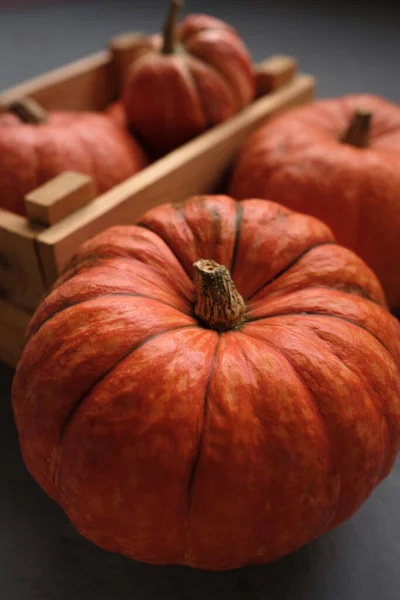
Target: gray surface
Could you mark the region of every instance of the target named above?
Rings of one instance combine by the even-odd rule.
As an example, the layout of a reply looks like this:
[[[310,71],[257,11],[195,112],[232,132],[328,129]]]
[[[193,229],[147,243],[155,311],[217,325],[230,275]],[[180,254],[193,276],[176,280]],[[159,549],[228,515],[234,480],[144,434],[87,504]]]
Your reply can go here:
[[[0,600],[111,600],[115,599],[216,600],[226,595],[229,599],[309,600],[400,600],[400,460],[390,476],[374,493],[355,517],[332,532],[295,554],[273,564],[222,573],[212,573],[176,567],[155,567],[139,564],[102,551],[78,536],[59,508],[50,501],[28,475],[21,461],[10,405],[11,370],[0,365]],[[303,69],[318,75],[320,96],[370,90],[400,103],[398,18],[391,11],[392,3],[377,3],[374,10],[354,3],[343,9],[340,3],[294,2],[226,2],[186,0],[192,11],[203,10],[228,19],[242,32],[255,58],[259,59],[273,52],[291,53],[300,57]],[[163,2],[109,2],[69,3],[65,7],[57,0],[57,5],[19,13],[5,12],[0,19],[0,89],[100,48],[109,36],[130,28],[155,30]]]

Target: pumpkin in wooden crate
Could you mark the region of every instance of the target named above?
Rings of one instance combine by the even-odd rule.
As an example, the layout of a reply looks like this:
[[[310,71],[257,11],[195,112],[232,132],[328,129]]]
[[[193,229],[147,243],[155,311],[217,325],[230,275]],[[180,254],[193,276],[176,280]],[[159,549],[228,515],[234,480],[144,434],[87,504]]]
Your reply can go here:
[[[55,287],[34,315],[13,384],[13,406],[25,464],[44,490],[62,506],[80,533],[105,549],[152,563],[178,563],[216,570],[273,560],[298,548],[350,517],[391,469],[400,443],[400,325],[385,307],[384,293],[372,271],[352,252],[336,243],[328,227],[319,221],[264,200],[235,201],[222,195],[193,198],[180,206],[163,205],[147,212],[136,225],[113,227],[83,244]]]
[[[294,109],[268,123],[251,135],[237,159],[229,191],[235,198],[261,197],[275,200],[294,210],[305,212],[323,220],[331,227],[338,242],[357,252],[377,274],[383,286],[390,306],[394,309],[400,309],[400,107],[380,97],[364,94],[322,100],[304,107]]]
[[[102,193],[134,174],[147,165],[148,159],[139,144],[125,131],[106,116],[96,112],[82,112],[52,111],[48,113],[29,98],[12,104],[0,116],[0,207],[21,214],[25,214],[24,198],[26,194],[65,170],[75,170],[92,176],[98,194]]]
[[[132,64],[124,86],[123,99],[128,122],[153,153],[163,154],[190,140],[210,127],[227,119],[248,105],[255,97],[255,79],[251,58],[244,44],[234,29],[223,21],[206,15],[196,14],[187,16],[177,29],[176,23],[181,2],[173,1],[163,36],[151,36],[144,52]]]
[[[121,101],[114,101],[105,108],[104,113],[122,128],[128,128],[128,124],[124,107]]]

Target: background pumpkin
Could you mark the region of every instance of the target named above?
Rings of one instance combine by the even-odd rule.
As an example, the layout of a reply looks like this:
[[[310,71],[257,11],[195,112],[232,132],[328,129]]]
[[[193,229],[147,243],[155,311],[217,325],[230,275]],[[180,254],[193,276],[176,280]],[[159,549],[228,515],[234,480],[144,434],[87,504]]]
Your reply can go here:
[[[222,195],[191,199],[178,208],[165,204],[146,213],[137,225],[111,228],[85,243],[31,321],[26,345],[13,382],[13,406],[25,464],[44,490],[62,506],[80,533],[104,548],[153,563],[180,563],[211,569],[233,568],[251,562],[266,562],[291,552],[351,516],[392,467],[400,442],[400,325],[386,309],[382,289],[372,272],[354,253],[336,244],[329,229],[321,222],[260,199],[236,202]]]
[[[180,3],[172,0],[170,14],[165,29],[164,37],[151,36],[145,52],[133,62],[123,92],[123,100],[128,122],[150,149],[159,154],[166,153],[198,135],[208,128],[225,120],[241,110],[253,100],[255,93],[255,79],[250,55],[236,31],[223,21],[201,14],[189,15],[181,22],[176,35],[175,30]]]
[[[104,112],[109,117],[117,124],[121,127],[128,128],[127,120],[125,111],[122,102],[119,100],[114,102],[107,106]]]
[[[371,95],[353,95],[335,99],[322,100],[304,107],[293,109],[262,127],[249,138],[238,157],[229,191],[237,199],[252,197],[271,198],[292,209],[310,214],[325,221],[332,229],[338,242],[357,252],[377,274],[383,286],[390,306],[400,310],[400,107],[381,98]]]
[[[104,192],[145,167],[148,161],[143,150],[131,136],[107,116],[93,112],[72,112],[54,111],[47,114],[34,103],[24,101],[9,108],[17,113],[6,112],[0,115],[0,207],[21,214],[25,214],[24,195],[49,180],[64,170],[75,170],[92,176],[98,193]]]

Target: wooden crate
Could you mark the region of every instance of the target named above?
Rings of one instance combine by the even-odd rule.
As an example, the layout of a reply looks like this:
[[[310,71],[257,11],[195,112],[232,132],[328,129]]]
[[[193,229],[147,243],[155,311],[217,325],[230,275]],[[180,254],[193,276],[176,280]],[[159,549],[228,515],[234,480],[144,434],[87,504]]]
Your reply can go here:
[[[32,313],[80,243],[108,227],[123,223],[132,223],[148,209],[164,202],[179,202],[194,194],[217,191],[237,150],[251,132],[270,117],[290,107],[310,101],[313,97],[314,80],[312,76],[298,73],[295,59],[283,56],[273,56],[257,65],[258,98],[238,115],[210,130],[149,166],[139,173],[100,196],[94,197],[93,185],[88,177],[78,173],[63,173],[54,180],[27,195],[25,201],[28,218],[22,217],[0,209],[0,360],[14,367],[23,347],[25,331]],[[8,90],[0,95],[0,108],[21,97],[29,97],[40,103],[45,109],[102,110],[117,98],[126,65],[131,58],[135,35],[128,34],[113,40],[107,49]]]

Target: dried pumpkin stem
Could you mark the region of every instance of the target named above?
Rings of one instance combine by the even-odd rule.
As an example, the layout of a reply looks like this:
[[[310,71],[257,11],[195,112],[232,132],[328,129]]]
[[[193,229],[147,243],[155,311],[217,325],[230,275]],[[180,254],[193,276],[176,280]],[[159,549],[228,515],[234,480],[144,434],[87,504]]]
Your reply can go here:
[[[169,11],[166,22],[163,29],[163,41],[162,54],[170,54],[174,53],[176,44],[176,30],[179,13],[183,4],[183,0],[171,0]]]
[[[22,122],[32,124],[39,125],[45,123],[47,120],[47,113],[37,102],[30,98],[22,98],[24,99],[17,100],[13,102],[7,107],[9,112],[11,112],[21,120]]]
[[[369,137],[372,114],[371,112],[360,108],[355,111],[351,121],[346,131],[341,139],[342,142],[360,148],[367,147],[369,143]]]
[[[237,327],[245,320],[245,302],[237,290],[226,267],[221,265],[216,262],[211,260],[202,259],[194,263],[194,277],[193,281],[196,294],[195,314],[204,325],[212,329],[219,331],[226,331]]]

